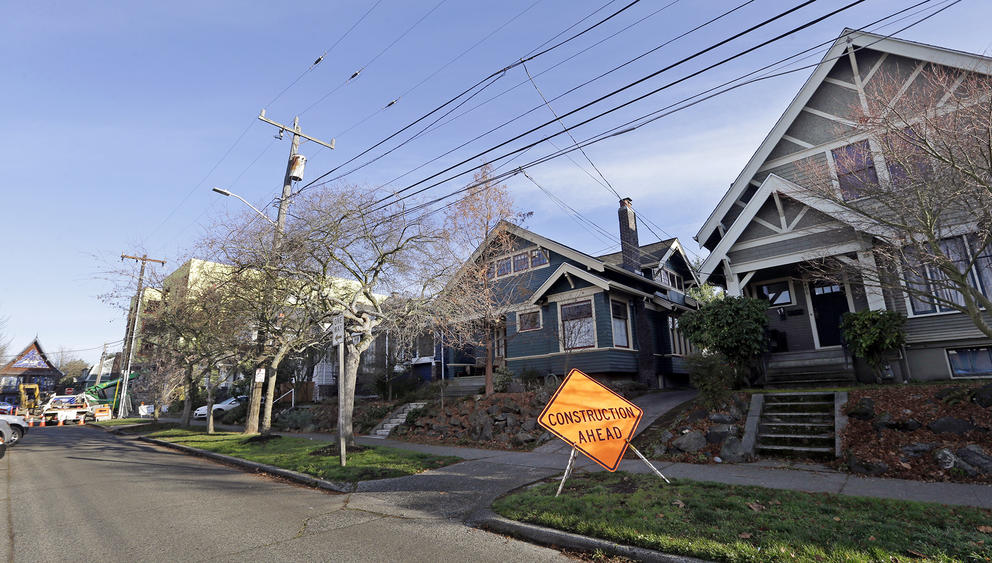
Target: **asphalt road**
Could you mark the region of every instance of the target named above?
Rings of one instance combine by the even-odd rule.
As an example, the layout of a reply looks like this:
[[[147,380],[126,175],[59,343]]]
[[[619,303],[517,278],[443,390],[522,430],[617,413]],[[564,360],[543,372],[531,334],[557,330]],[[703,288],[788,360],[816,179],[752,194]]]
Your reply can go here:
[[[404,496],[376,496],[374,492],[334,495],[250,474],[217,463],[117,437],[98,429],[83,427],[34,429],[0,461],[0,557],[8,561],[240,561],[251,560],[326,561],[538,561],[564,559],[561,553],[472,528],[442,512],[402,506]]]

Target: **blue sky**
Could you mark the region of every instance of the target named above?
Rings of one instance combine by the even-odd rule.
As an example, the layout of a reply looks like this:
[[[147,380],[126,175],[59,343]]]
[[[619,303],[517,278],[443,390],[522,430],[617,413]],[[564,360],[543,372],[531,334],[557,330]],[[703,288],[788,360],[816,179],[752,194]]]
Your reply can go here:
[[[211,222],[242,211],[240,202],[210,192],[215,185],[233,190],[262,208],[271,203],[280,186],[290,141],[273,139],[274,128],[255,119],[263,105],[271,119],[288,123],[299,113],[304,131],[322,139],[337,138],[334,152],[304,142],[308,180],[348,159],[490,73],[508,65],[605,4],[606,0],[413,1],[349,2],[93,2],[45,1],[7,4],[0,26],[1,107],[0,180],[5,211],[0,230],[7,258],[0,284],[0,315],[10,317],[6,332],[16,352],[36,335],[51,353],[62,347],[92,362],[103,342],[123,339],[124,313],[96,298],[111,287],[103,272],[119,266],[120,252],[147,254],[178,266]],[[699,252],[692,236],[810,73],[806,70],[747,86],[586,150],[621,195],[632,197],[638,213]],[[552,66],[670,3],[666,0],[644,0],[593,31],[527,64],[539,87],[550,98],[741,3],[682,0],[556,68]],[[462,108],[466,109],[508,89],[506,93],[342,180],[377,187],[542,102],[531,84],[517,66]],[[908,2],[869,0],[850,10],[576,131],[580,139],[837,36],[844,27],[859,27],[906,6]],[[756,0],[741,10],[553,103],[561,114],[799,3]],[[617,198],[567,158],[529,168],[527,173],[587,217],[615,235]],[[992,46],[987,29],[992,4],[965,0],[897,36],[981,54]],[[613,242],[589,233],[521,175],[506,180],[521,209],[535,212],[527,227],[589,253],[607,252]],[[779,21],[619,96],[621,102],[833,10],[845,3],[821,0]],[[545,107],[527,117],[391,184],[398,189],[551,118]],[[270,103],[367,12],[368,16],[316,66]],[[439,196],[467,183],[464,176],[428,193]],[[512,164],[511,168],[554,149],[544,144]],[[576,30],[629,3],[613,2]],[[386,48],[429,11],[429,15],[391,47]],[[914,19],[877,30],[889,34]],[[505,24],[503,28],[465,54],[465,50]],[[816,63],[821,53],[794,66]],[[345,80],[369,62],[356,80]],[[406,91],[394,107],[381,108]],[[652,236],[642,227],[642,244]]]

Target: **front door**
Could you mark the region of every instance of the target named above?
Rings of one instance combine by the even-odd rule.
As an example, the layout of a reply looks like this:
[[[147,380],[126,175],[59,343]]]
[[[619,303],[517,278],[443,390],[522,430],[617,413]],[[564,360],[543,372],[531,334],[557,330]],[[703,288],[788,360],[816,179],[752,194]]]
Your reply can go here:
[[[842,315],[850,310],[843,285],[827,282],[812,282],[809,286],[809,292],[811,300],[811,309],[813,313],[815,329],[817,333],[820,347],[836,346],[841,344],[840,324]]]

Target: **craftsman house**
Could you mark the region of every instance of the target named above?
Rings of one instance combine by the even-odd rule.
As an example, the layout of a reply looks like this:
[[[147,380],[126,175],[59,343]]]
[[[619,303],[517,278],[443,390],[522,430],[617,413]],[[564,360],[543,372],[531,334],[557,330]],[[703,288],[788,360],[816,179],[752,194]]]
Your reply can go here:
[[[886,167],[875,144],[856,132],[850,117],[853,106],[867,109],[866,88],[883,76],[897,84],[897,97],[924,85],[920,75],[925,68],[942,67],[959,74],[961,70],[987,72],[989,58],[867,33],[844,30],[694,237],[711,252],[700,269],[700,279],[724,286],[730,295],[745,295],[768,299],[771,351],[766,363],[768,383],[797,383],[828,380],[852,381],[857,367],[843,345],[839,324],[843,313],[868,309],[897,311],[907,316],[907,344],[888,365],[894,379],[933,379],[992,375],[992,344],[963,313],[944,310],[926,298],[911,298],[895,284],[887,287],[862,281],[869,278],[853,276],[841,283],[822,281],[809,273],[809,263],[829,259],[859,266],[861,272],[877,272],[876,258],[882,242],[877,231],[863,221],[855,221],[843,206],[810,195],[808,171],[813,164],[830,171],[837,194],[847,201],[854,199],[848,191],[857,177],[870,177],[883,187],[897,171]],[[992,260],[975,258],[973,278],[983,284],[992,279]],[[963,231],[942,241],[970,255],[976,251]],[[841,160],[853,151],[860,155],[858,171]],[[992,283],[984,293],[992,296]]]
[[[65,376],[48,358],[37,339],[36,339],[8,363],[0,369],[0,401],[19,403],[19,385],[24,384],[37,384],[41,393],[54,392],[56,384]]]
[[[494,257],[490,275],[500,282],[501,291],[512,292],[513,301],[494,337],[494,361],[518,376],[524,373],[563,375],[566,369],[577,368],[587,373],[618,379],[634,379],[652,387],[664,386],[669,378],[684,379],[685,369],[683,357],[688,346],[678,327],[678,315],[695,305],[684,293],[686,288],[697,284],[694,272],[677,238],[639,246],[637,226],[630,199],[621,200],[619,212],[622,252],[600,256],[591,256],[512,224],[505,224],[512,239],[509,253]],[[447,349],[445,355],[448,377],[477,373],[485,360],[485,356],[466,359]],[[491,242],[492,235],[469,260],[475,260]]]

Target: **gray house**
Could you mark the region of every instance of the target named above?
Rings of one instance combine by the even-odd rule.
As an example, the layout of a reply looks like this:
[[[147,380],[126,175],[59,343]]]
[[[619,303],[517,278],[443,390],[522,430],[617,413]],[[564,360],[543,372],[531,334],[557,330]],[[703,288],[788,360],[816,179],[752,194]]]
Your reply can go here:
[[[528,372],[542,376],[551,373],[561,376],[573,368],[609,379],[639,380],[650,387],[663,386],[672,380],[685,381],[684,357],[690,348],[679,327],[678,317],[696,304],[685,296],[685,289],[699,283],[678,240],[674,238],[640,246],[635,216],[630,199],[623,199],[618,210],[622,252],[598,256],[589,255],[515,225],[505,223],[513,242],[504,254],[493,256],[490,275],[507,305],[504,320],[494,336],[494,364],[504,366],[517,376]],[[446,347],[443,357],[449,376],[476,376],[485,362],[485,349],[466,354]],[[477,260],[491,244],[492,234],[469,260]]]
[[[992,375],[992,344],[963,313],[944,310],[926,298],[911,298],[905,291],[863,281],[869,278],[852,276],[841,283],[821,281],[809,274],[809,261],[831,259],[859,266],[862,272],[875,272],[879,233],[863,221],[855,220],[845,207],[810,195],[808,171],[816,166],[829,171],[839,195],[854,175],[840,160],[853,149],[862,151],[860,172],[884,184],[892,173],[866,136],[858,137],[849,118],[851,107],[867,107],[865,89],[882,76],[899,81],[898,96],[923,82],[915,82],[924,68],[989,72],[989,58],[845,29],[694,237],[711,252],[700,269],[700,278],[725,287],[729,294],[767,298],[771,348],[766,371],[769,383],[810,382],[817,380],[852,381],[857,367],[843,345],[839,324],[843,313],[868,309],[897,311],[907,316],[907,344],[890,363],[892,378],[924,380]],[[972,274],[976,280],[992,279],[990,260],[977,260]],[[958,233],[946,240],[963,248],[969,245],[967,233]],[[992,295],[991,283],[984,294]]]

